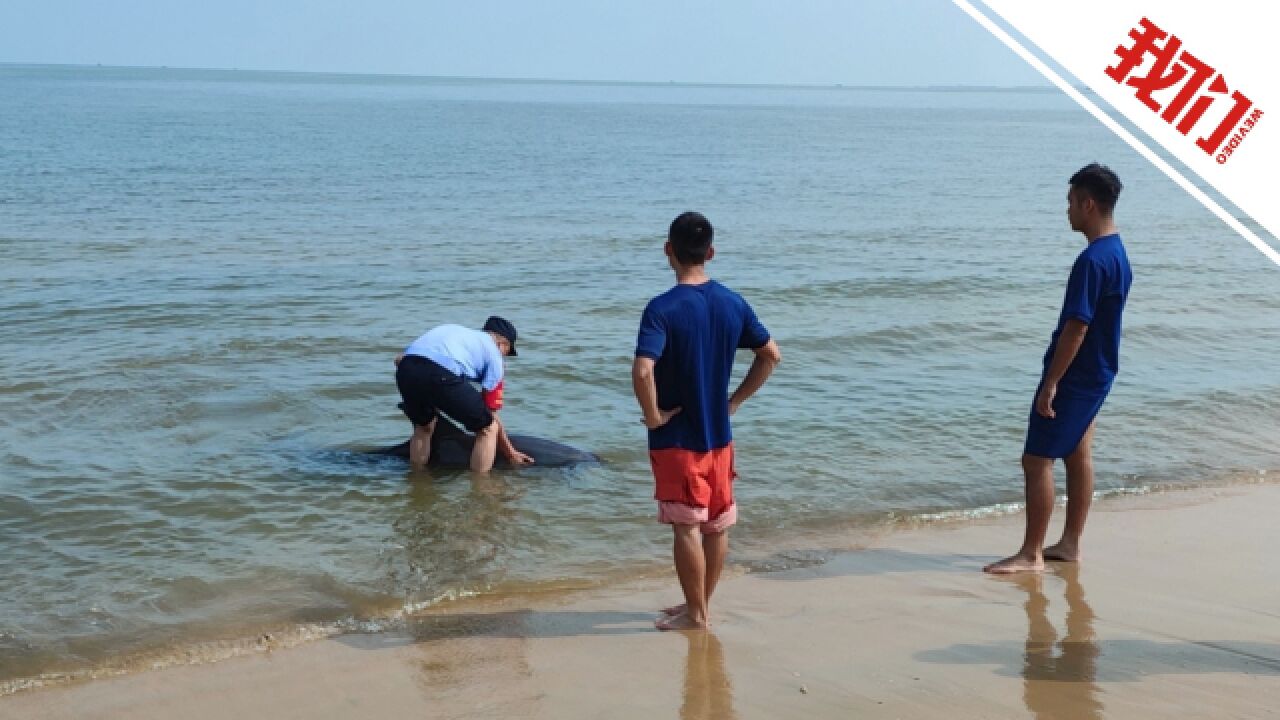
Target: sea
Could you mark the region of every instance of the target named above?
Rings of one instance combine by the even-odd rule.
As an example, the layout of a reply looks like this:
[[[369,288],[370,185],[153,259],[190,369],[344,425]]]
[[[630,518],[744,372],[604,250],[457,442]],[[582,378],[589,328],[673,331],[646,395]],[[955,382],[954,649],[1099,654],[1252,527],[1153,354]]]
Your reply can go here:
[[[668,223],[683,210],[701,210],[717,229],[712,275],[748,298],[785,358],[772,379],[735,417],[740,511],[730,563],[745,573],[792,567],[860,547],[893,528],[1017,512],[1023,493],[1019,460],[1029,408],[1072,262],[1085,243],[1066,223],[1067,178],[1090,161],[1109,164],[1126,184],[1116,214],[1134,268],[1117,383],[1099,418],[1094,449],[1099,495],[1264,479],[1280,466],[1278,268],[1068,98],[1049,88],[883,88],[624,84],[0,64],[0,694],[82,678],[221,658],[338,633],[391,631],[408,616],[482,598],[538,596],[670,575],[669,532],[656,522],[644,431],[629,379],[642,307],[674,282],[662,250]],[[440,322],[479,326],[491,313],[506,316],[520,329],[520,356],[509,361],[504,420],[511,432],[543,436],[599,455],[598,466],[412,473],[402,461],[365,452],[407,439],[411,426],[398,410],[392,358],[418,335]]]

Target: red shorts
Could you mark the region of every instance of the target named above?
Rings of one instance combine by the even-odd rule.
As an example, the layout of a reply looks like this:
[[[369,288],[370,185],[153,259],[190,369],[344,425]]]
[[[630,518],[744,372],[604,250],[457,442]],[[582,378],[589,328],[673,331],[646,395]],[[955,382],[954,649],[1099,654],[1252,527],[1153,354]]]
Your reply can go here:
[[[709,527],[709,532],[718,532],[725,529],[716,523],[723,516],[728,520],[736,519],[736,512],[726,516],[731,510],[736,510],[733,495],[733,482],[735,477],[733,445],[729,445],[706,452],[696,452],[677,448],[650,450],[651,465],[655,479],[655,498],[663,509],[660,513],[660,521],[690,524],[695,521]],[[691,514],[673,512],[668,503],[678,503],[695,511]],[[679,522],[688,517],[690,522]]]

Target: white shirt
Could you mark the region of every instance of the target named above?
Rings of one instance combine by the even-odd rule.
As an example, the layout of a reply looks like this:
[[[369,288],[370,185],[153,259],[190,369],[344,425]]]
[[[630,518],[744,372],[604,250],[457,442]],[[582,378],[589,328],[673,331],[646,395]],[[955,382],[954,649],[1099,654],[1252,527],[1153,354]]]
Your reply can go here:
[[[502,381],[504,373],[504,360],[496,342],[488,332],[453,324],[446,324],[435,327],[415,340],[405,349],[404,354],[423,357],[458,375],[474,382],[478,382],[484,390],[491,391]]]

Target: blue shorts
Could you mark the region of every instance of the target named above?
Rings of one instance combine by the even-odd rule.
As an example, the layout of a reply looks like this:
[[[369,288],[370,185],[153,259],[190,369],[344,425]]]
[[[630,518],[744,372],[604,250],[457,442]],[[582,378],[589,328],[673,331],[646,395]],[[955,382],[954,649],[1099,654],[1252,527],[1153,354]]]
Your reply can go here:
[[[1097,415],[1110,390],[1110,383],[1100,389],[1083,389],[1060,383],[1053,404],[1056,417],[1051,419],[1040,415],[1035,408],[1035,400],[1039,394],[1042,386],[1037,388],[1032,404],[1024,449],[1024,453],[1035,456],[1049,458],[1065,458],[1074,452]]]

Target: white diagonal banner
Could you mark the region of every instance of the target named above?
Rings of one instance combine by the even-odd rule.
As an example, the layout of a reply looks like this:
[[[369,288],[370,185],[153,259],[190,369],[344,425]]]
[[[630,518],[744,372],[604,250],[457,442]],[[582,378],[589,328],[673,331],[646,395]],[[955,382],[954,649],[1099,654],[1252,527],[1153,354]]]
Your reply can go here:
[[[1268,117],[1270,111],[1280,114],[1280,86],[1266,70],[1274,64],[1264,59],[1273,53],[1272,5],[1268,2],[1238,3],[1227,6],[1193,2],[1114,0],[1075,0],[1071,2],[1029,2],[1025,0],[986,0],[982,4],[953,0],[959,6],[1135,148],[1279,266],[1280,253],[1119,124],[1072,85],[1081,82],[1196,175],[1274,236],[1280,237],[1280,203],[1275,200],[1274,182],[1280,177],[1280,119]],[[1073,77],[1064,78],[993,21],[995,15]]]

